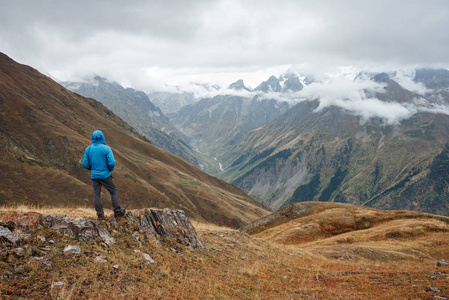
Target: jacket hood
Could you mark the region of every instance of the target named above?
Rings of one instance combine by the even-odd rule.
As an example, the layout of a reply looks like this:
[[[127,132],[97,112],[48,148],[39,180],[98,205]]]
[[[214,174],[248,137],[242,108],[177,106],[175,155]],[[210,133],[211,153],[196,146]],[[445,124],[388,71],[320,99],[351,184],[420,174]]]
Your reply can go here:
[[[92,142],[95,143],[100,143],[105,144],[105,139],[104,135],[101,130],[97,130],[93,132],[92,137]]]

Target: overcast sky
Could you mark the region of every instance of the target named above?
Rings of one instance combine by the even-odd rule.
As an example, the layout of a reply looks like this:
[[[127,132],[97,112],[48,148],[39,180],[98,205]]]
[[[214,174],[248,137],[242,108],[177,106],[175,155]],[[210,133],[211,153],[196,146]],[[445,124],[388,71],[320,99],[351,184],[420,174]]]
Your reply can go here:
[[[421,1],[367,0],[312,1],[278,0],[196,0],[126,1],[118,0],[96,1],[0,0],[0,50],[18,62],[30,65],[58,80],[78,80],[84,76],[95,73],[125,85],[149,91],[168,85],[181,85],[192,81],[217,83],[225,86],[240,78],[253,87],[272,74],[278,76],[289,68],[304,74],[332,72],[344,70],[365,70],[386,71],[400,68],[405,69],[417,66],[449,67],[449,1],[425,0]]]

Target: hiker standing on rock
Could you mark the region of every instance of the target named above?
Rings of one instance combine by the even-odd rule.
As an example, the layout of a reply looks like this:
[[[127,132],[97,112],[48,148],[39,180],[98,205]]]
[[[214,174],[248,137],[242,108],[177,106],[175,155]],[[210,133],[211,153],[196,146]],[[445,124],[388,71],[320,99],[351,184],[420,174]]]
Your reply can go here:
[[[104,186],[110,193],[115,217],[117,218],[122,216],[125,214],[126,210],[120,207],[117,189],[112,177],[111,172],[115,166],[115,160],[111,148],[105,144],[105,139],[104,134],[99,130],[95,130],[92,135],[92,144],[86,148],[83,159],[82,164],[85,168],[91,171],[91,177],[93,185],[94,200],[94,204],[97,214],[99,220],[104,220],[104,213],[101,201],[101,187]]]

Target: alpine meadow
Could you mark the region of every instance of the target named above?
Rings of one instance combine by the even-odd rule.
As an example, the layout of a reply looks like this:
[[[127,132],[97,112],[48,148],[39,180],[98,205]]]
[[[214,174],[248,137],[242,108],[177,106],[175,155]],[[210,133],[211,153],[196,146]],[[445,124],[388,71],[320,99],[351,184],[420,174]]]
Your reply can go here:
[[[137,1],[0,1],[0,243],[0,299],[449,299],[449,55],[449,2],[444,0],[338,1],[249,0]]]

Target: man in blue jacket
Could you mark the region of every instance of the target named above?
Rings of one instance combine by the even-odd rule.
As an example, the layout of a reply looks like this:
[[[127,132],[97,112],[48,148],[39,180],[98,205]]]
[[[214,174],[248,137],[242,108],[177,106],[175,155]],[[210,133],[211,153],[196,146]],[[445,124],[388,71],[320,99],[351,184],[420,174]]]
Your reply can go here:
[[[104,213],[101,202],[101,187],[103,186],[110,192],[115,218],[125,215],[126,210],[120,207],[117,189],[112,178],[111,172],[115,166],[115,160],[112,151],[109,146],[105,145],[105,139],[104,134],[99,130],[95,130],[92,135],[92,145],[88,146],[85,151],[82,164],[85,168],[91,171],[91,177],[93,185],[94,200],[94,204],[97,214],[99,220],[104,220]]]

